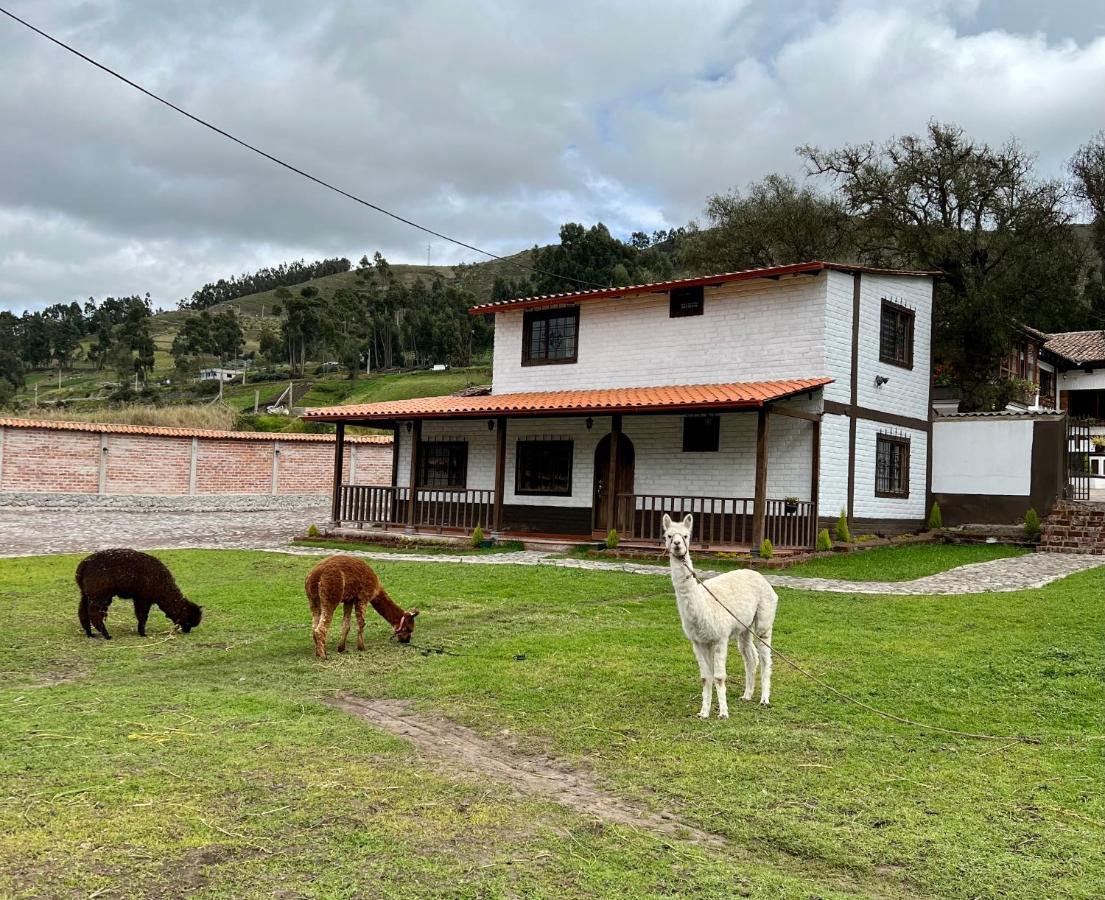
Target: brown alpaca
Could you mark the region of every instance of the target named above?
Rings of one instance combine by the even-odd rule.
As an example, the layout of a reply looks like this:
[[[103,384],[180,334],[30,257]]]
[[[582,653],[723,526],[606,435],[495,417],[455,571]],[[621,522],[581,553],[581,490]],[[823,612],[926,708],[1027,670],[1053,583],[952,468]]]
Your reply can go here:
[[[338,605],[344,604],[343,624],[337,651],[344,652],[351,625],[351,613],[355,607],[358,626],[357,650],[364,650],[365,607],[369,604],[391,625],[398,640],[403,643],[409,642],[414,630],[414,619],[420,612],[416,609],[406,612],[389,598],[372,568],[357,558],[341,555],[327,558],[314,567],[305,579],[305,588],[313,619],[313,634],[316,658],[326,659],[326,642],[333,615]]]
[[[133,600],[139,635],[145,636],[145,628],[150,608],[156,604],[185,634],[200,624],[203,609],[184,597],[168,568],[161,561],[150,555],[130,549],[112,549],[94,553],[80,562],[76,570],[75,579],[81,593],[78,616],[87,637],[93,637],[92,625],[106,638],[111,639],[104,620],[114,596]]]

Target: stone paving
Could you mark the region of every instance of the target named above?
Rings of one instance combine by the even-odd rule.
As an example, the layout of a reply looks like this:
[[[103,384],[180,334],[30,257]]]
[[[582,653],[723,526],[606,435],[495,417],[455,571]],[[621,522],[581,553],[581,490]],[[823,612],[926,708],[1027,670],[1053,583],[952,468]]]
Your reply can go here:
[[[304,532],[311,522],[325,522],[329,510],[322,508],[244,512],[130,512],[106,509],[92,511],[0,509],[0,558],[59,553],[79,553],[119,546],[143,549],[250,549],[294,555],[320,556],[328,550],[287,546],[288,539]],[[911,581],[895,582],[848,581],[794,576],[771,571],[764,574],[775,585],[814,591],[856,594],[949,595],[1015,591],[1038,588],[1076,572],[1105,565],[1105,556],[1038,553],[967,565]],[[482,565],[515,565],[542,566],[643,575],[668,575],[668,566],[631,562],[564,558],[546,551],[523,551],[481,555],[397,553],[367,549],[346,551],[364,558],[396,561]],[[697,572],[706,579],[719,574],[701,566]]]

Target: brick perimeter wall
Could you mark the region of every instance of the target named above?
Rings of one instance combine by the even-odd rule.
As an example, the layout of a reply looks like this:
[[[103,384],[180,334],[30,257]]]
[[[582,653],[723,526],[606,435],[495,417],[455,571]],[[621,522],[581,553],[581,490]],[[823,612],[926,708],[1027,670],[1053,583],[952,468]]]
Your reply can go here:
[[[193,437],[60,430],[55,428],[1,426],[0,431],[0,492],[101,494],[101,466],[104,494],[127,495],[185,496],[190,495]],[[197,437],[195,494],[273,494],[274,451],[279,450],[276,466],[275,493],[282,495],[328,494],[332,488],[333,437],[321,436],[316,440],[288,440],[274,434],[271,439]],[[346,441],[344,480],[350,481],[351,457],[357,456],[352,484],[390,484],[392,457],[391,443],[353,443]]]

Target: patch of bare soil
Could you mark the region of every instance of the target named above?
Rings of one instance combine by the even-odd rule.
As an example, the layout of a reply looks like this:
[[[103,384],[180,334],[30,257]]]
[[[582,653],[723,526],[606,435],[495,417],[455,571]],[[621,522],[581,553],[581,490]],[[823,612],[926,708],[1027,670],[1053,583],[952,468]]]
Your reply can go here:
[[[727,847],[724,837],[686,825],[669,813],[654,813],[629,803],[601,790],[589,776],[572,770],[547,757],[522,757],[483,738],[471,730],[441,718],[430,718],[412,713],[410,703],[393,700],[369,700],[342,693],[326,702],[377,727],[407,739],[424,753],[449,763],[508,784],[521,793],[536,795],[613,824],[648,830],[702,846]]]

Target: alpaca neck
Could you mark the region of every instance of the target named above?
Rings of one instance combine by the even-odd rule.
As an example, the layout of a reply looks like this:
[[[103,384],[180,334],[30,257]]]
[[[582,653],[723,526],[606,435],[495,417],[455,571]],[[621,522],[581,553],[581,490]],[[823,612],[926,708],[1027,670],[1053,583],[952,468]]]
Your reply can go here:
[[[670,560],[671,574],[677,600],[682,605],[692,605],[700,599],[697,581],[694,576],[693,562],[689,554],[682,558],[671,555]]]
[[[371,600],[371,604],[378,614],[391,624],[394,628],[398,627],[405,611],[393,601],[381,586]]]

